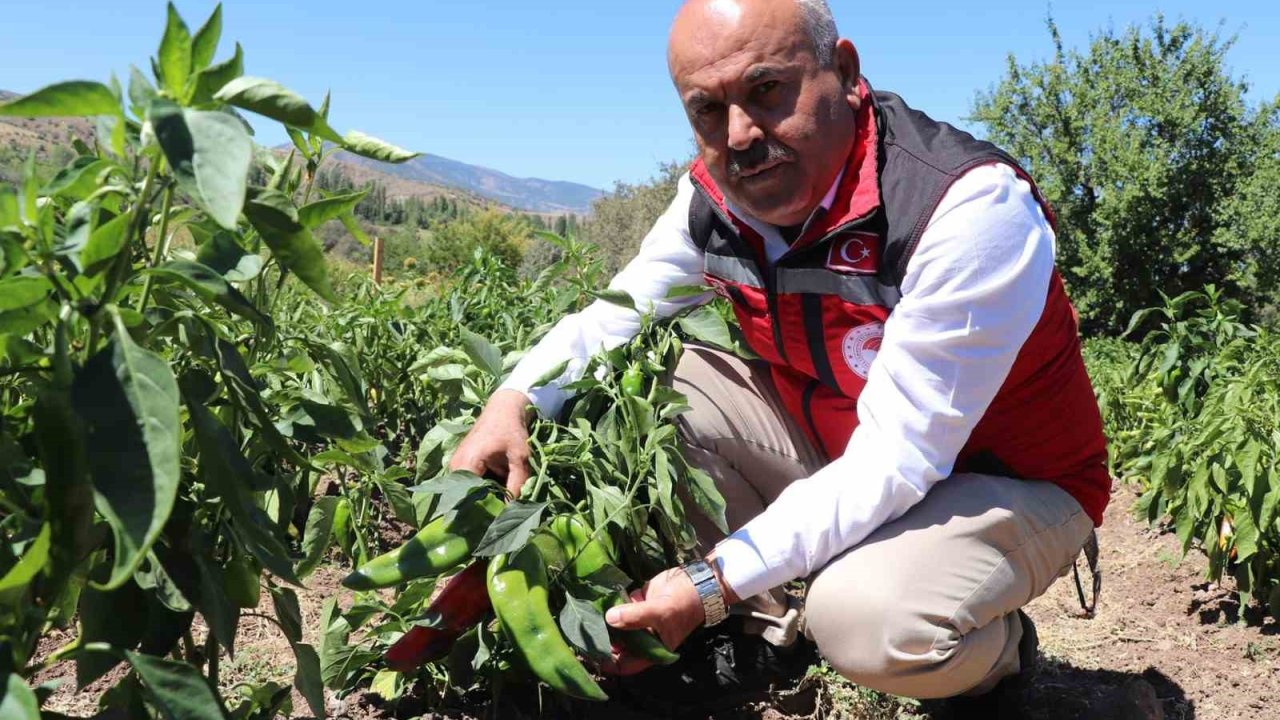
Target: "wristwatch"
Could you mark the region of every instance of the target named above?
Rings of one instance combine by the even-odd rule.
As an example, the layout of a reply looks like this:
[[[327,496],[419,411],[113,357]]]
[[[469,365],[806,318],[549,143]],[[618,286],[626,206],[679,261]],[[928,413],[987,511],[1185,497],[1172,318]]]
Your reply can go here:
[[[685,564],[681,568],[688,576],[692,582],[699,596],[704,610],[706,627],[711,627],[723,621],[727,616],[727,610],[718,579],[704,560],[698,559]]]

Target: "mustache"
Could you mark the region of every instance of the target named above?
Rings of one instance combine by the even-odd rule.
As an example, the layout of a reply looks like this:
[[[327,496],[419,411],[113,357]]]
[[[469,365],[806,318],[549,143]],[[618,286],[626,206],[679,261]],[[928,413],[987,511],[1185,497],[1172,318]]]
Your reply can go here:
[[[764,165],[779,161],[794,161],[794,152],[787,146],[773,139],[757,140],[744,151],[731,150],[728,160],[727,167],[730,176],[737,176],[744,172],[749,172]]]

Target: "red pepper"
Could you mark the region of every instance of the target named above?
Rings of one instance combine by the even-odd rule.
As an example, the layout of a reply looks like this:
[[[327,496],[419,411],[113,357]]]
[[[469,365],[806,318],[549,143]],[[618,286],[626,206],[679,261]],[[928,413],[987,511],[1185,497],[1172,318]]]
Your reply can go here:
[[[487,558],[477,561],[450,579],[429,606],[426,617],[437,620],[433,626],[414,626],[388,649],[384,657],[389,668],[398,672],[410,672],[425,663],[439,660],[447,655],[457,638],[484,619],[491,609],[486,582]]]

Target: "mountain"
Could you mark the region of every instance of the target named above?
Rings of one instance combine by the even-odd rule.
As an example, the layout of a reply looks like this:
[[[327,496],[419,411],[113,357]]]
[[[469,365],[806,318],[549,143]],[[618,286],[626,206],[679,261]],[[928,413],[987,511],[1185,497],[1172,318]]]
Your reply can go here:
[[[433,155],[424,155],[401,165],[385,164],[340,151],[330,156],[358,185],[370,180],[376,180],[386,187],[390,196],[430,198],[441,195],[473,198],[478,206],[489,200],[504,208],[547,214],[589,213],[592,201],[606,194],[601,190],[574,183],[533,178],[516,178],[501,172]],[[37,153],[37,162],[59,165],[70,159],[69,142],[73,136],[90,142],[93,136],[93,122],[79,118],[53,118],[29,120],[0,118],[0,166],[18,165],[33,148]],[[17,96],[0,89],[0,101]],[[0,179],[11,181],[4,169],[0,168]]]
[[[448,186],[466,190],[516,209],[545,213],[571,213],[584,214],[589,212],[593,201],[605,195],[604,191],[577,183],[531,178],[517,178],[498,171],[428,154],[399,165],[389,165],[340,152],[336,157],[347,163],[374,168],[382,172],[415,181]]]

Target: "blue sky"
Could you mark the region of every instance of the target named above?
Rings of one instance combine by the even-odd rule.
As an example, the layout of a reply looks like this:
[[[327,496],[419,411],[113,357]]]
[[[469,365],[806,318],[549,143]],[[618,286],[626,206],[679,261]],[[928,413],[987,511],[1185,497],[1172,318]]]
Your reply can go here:
[[[334,92],[332,123],[341,130],[360,129],[404,146],[524,176],[571,180],[608,188],[615,180],[638,181],[651,175],[659,162],[691,154],[690,132],[665,72],[666,32],[679,0],[418,0],[328,1],[226,0],[222,59],[239,39],[245,49],[247,74],[270,77],[318,102],[327,88]],[[939,119],[960,123],[978,90],[987,89],[1001,77],[1009,51],[1024,61],[1047,56],[1051,48],[1043,25],[1049,4],[1011,0],[975,2],[832,0],[841,33],[859,45],[865,73],[878,88],[892,90]],[[160,0],[37,2],[0,0],[0,88],[23,93],[64,78],[106,79],[112,69],[124,78],[131,63],[144,68],[162,33],[165,14]],[[1208,4],[1186,0],[1075,1],[1052,8],[1069,45],[1083,46],[1096,29],[1141,21],[1161,9],[1170,19],[1185,18],[1240,35],[1229,59],[1234,71],[1252,80],[1254,101],[1280,94],[1280,1],[1228,0]],[[194,31],[214,6],[208,0],[180,0],[177,5]],[[263,133],[260,142],[284,142],[282,134]]]

